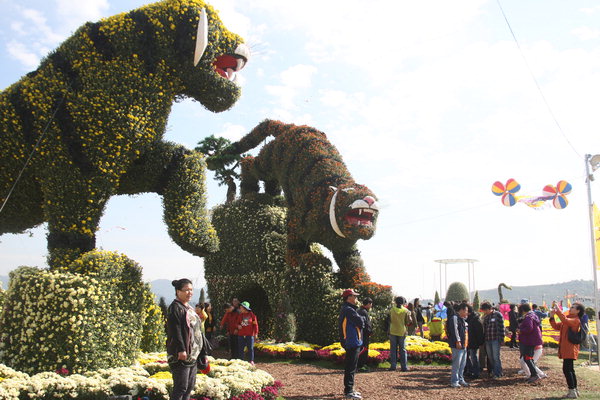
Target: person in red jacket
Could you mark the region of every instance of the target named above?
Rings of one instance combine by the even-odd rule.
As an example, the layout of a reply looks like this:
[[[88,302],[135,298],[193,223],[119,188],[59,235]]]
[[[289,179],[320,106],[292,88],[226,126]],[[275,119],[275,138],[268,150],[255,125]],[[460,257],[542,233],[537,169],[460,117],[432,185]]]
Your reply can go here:
[[[240,311],[237,328],[235,332],[238,336],[239,345],[238,352],[240,358],[244,359],[245,348],[248,348],[248,361],[254,366],[254,342],[258,337],[258,322],[256,316],[251,310],[249,302],[245,301],[240,304]]]
[[[554,330],[560,330],[558,357],[563,360],[563,371],[568,385],[569,391],[565,398],[577,398],[579,394],[577,387],[577,380],[574,368],[574,362],[578,357],[580,345],[571,343],[568,339],[568,330],[577,331],[580,326],[580,319],[584,314],[584,308],[580,303],[575,303],[569,310],[568,316],[564,314],[556,304],[550,313],[550,323]],[[559,316],[560,322],[555,321],[555,315]]]
[[[239,314],[232,304],[226,303],[224,306],[225,313],[220,323],[221,329],[226,329],[229,344],[230,354],[230,359],[240,358],[238,352],[239,345],[238,341],[238,337],[236,333],[239,321]]]

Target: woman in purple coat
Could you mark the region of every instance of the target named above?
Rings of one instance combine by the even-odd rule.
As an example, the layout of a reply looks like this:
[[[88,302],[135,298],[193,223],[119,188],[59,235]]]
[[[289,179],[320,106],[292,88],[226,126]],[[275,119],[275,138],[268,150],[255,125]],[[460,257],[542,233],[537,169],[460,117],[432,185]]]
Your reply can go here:
[[[535,347],[540,345],[543,343],[540,327],[540,321],[536,314],[532,311],[530,306],[527,302],[519,306],[519,311],[523,318],[518,328],[519,334],[519,346],[521,355],[531,374],[527,382],[532,383],[536,382],[542,378],[539,375],[533,358]]]

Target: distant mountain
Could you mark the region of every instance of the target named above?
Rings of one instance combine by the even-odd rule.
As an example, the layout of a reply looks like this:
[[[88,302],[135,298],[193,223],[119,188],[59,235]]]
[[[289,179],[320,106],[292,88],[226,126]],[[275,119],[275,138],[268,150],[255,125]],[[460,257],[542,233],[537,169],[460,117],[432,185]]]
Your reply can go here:
[[[171,284],[171,281],[166,279],[159,279],[150,282],[151,290],[155,294],[157,301],[162,297],[164,297],[167,305],[171,303],[175,297],[175,292],[174,288]]]
[[[571,302],[578,301],[593,307],[594,301],[594,285],[592,280],[575,280],[567,282],[552,284],[529,286],[512,286],[512,291],[502,287],[503,297],[512,303],[518,303],[522,299],[526,299],[532,302],[541,305],[544,299],[548,305],[554,300],[558,301],[563,300],[564,302],[567,294],[576,296],[571,298]],[[488,300],[498,303],[499,299],[497,288],[485,290],[479,290],[479,297],[481,301]],[[510,286],[510,279],[506,279],[505,283]]]

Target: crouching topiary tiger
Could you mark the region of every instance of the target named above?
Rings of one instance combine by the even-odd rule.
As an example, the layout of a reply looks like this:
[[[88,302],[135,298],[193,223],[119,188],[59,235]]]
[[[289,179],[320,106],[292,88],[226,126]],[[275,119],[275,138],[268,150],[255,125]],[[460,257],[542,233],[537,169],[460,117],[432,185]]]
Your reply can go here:
[[[259,191],[259,181],[263,181],[266,193],[274,196],[283,192],[288,208],[287,237],[287,257],[289,265],[296,267],[311,260],[313,255],[310,250],[311,243],[319,243],[331,251],[338,266],[341,287],[354,287],[369,280],[356,245],[358,239],[369,239],[374,235],[379,209],[375,195],[365,186],[356,184],[335,147],[329,142],[324,133],[307,126],[299,126],[266,119],[238,142],[234,143],[224,150],[224,154],[241,154],[257,146],[261,141],[270,136],[275,138],[262,148],[257,156],[242,158],[241,183],[242,197],[247,197]]]
[[[95,248],[95,232],[107,201],[112,195],[154,192],[163,196],[165,212],[164,216],[171,238],[184,249],[199,256],[218,249],[218,239],[207,215],[204,182],[205,163],[201,155],[174,144],[161,141],[173,101],[189,96],[211,111],[219,112],[229,109],[239,98],[241,91],[235,81],[236,74],[247,62],[250,52],[242,39],[225,28],[213,8],[200,0],[164,0],[93,23],[86,23],[46,58],[37,69],[0,93],[0,233],[16,233],[48,221],[48,261],[51,267],[66,265],[82,253]]]

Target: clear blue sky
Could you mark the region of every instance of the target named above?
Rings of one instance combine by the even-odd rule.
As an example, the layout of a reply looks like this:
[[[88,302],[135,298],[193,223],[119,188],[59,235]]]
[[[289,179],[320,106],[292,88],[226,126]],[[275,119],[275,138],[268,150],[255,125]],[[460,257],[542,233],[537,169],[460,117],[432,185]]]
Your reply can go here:
[[[359,243],[369,273],[375,282],[391,284],[398,295],[431,297],[440,283],[434,260],[444,258],[476,258],[476,283],[479,290],[494,287],[500,282],[522,285],[592,278],[583,155],[600,153],[600,28],[600,7],[596,1],[500,0],[522,51],[518,49],[496,1],[304,1],[256,0],[251,2],[213,1],[227,27],[245,37],[255,53],[243,73],[244,94],[236,106],[227,112],[213,115],[191,100],[174,105],[165,139],[191,146],[212,133],[236,140],[266,117],[322,129],[339,149],[356,181],[370,187],[378,196],[382,206],[377,234],[369,241]],[[37,66],[40,60],[81,24],[138,7],[146,1],[86,0],[0,1],[3,11],[0,17],[0,85],[3,89]],[[97,246],[123,252],[143,265],[145,279],[189,277],[204,285],[202,260],[180,250],[167,236],[158,195],[112,198],[98,232]],[[522,195],[539,195],[544,185],[566,180],[574,186],[566,210],[533,210],[521,204],[506,209],[490,191],[493,181],[519,180]],[[4,275],[19,265],[45,265],[45,230],[43,226],[28,234],[0,236],[0,274]],[[449,266],[448,281],[467,281],[466,266]],[[224,201],[225,189],[210,183],[209,198],[211,206]],[[599,198],[598,182],[593,183],[594,198]]]

